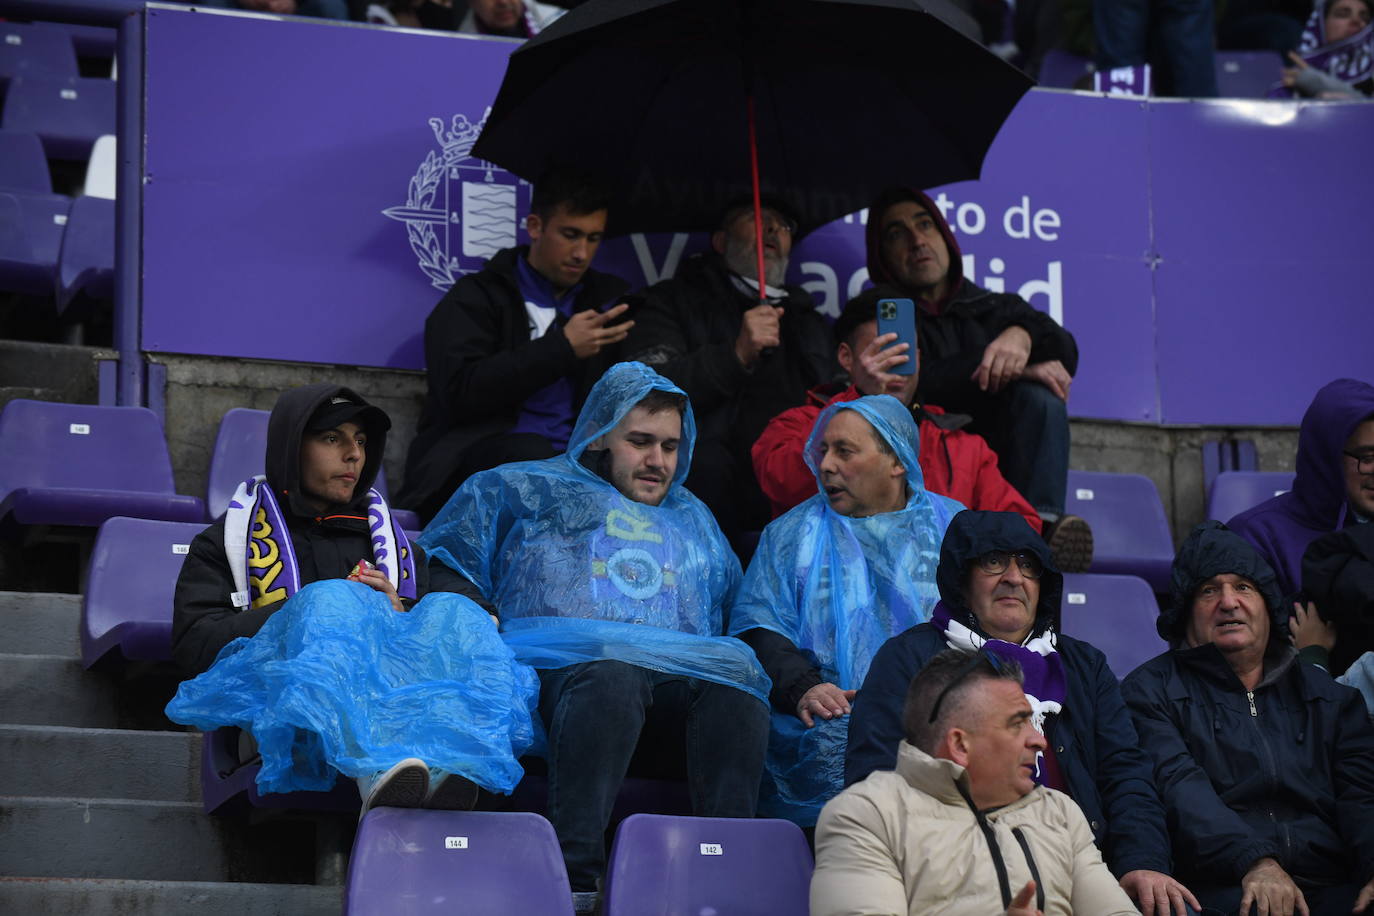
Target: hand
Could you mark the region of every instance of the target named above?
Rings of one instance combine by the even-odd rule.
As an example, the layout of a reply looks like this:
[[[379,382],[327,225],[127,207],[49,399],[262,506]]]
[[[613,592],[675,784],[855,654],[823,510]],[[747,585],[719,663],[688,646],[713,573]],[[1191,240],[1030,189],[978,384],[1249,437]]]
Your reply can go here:
[[[1020,377],[1027,363],[1031,347],[1030,334],[1022,327],[1014,325],[1007,328],[985,348],[982,361],[971,377],[982,390],[995,393],[1012,381]]]
[[[629,305],[623,303],[604,312],[588,309],[576,313],[564,324],[562,331],[577,358],[585,359],[598,353],[602,348],[616,344],[623,340],[634,325],[634,321],[629,320],[615,324],[611,323],[628,310]]]
[[[1282,82],[1285,87],[1291,88],[1295,85],[1299,72],[1309,68],[1309,64],[1294,51],[1289,51],[1287,55],[1289,59],[1293,62],[1295,66],[1291,68],[1282,68],[1281,73]]]
[[[737,358],[745,368],[753,367],[763,349],[780,346],[780,324],[784,309],[764,303],[751,308],[743,313],[743,320],[735,345],[735,353]]]
[[[797,703],[797,716],[808,729],[814,727],[813,713],[821,719],[827,720],[850,713],[850,703],[856,695],[856,690],[842,690],[832,683],[823,683],[810,688]]]
[[[897,333],[887,333],[875,337],[858,356],[863,369],[879,384],[876,391],[862,391],[861,394],[870,395],[898,392],[906,385],[911,376],[891,374],[887,370],[910,361],[910,344],[904,342],[890,348],[887,346],[898,338]]]
[[[1329,652],[1334,648],[1337,638],[1337,628],[1335,624],[1324,621],[1317,612],[1315,603],[1309,602],[1304,609],[1302,604],[1294,602],[1294,616],[1288,621],[1288,628],[1296,648],[1300,649],[1314,645],[1321,646]]]
[[[359,582],[387,596],[394,610],[398,612],[404,612],[405,610],[395,589],[385,574],[374,568],[368,568],[346,578],[350,581]]]
[[[1010,906],[1006,911],[1006,916],[1041,916],[1041,911],[1035,908],[1033,904],[1036,886],[1034,880],[1028,882],[1015,896]]]
[[[1357,913],[1364,913],[1372,899],[1374,901],[1374,879],[1371,879],[1360,891],[1356,899],[1352,912]]]
[[[1201,904],[1189,890],[1170,876],[1158,872],[1140,869],[1126,873],[1120,880],[1120,885],[1136,903],[1141,912],[1148,916],[1186,916],[1186,904],[1201,911]]]
[[[1255,905],[1255,916],[1293,916],[1297,914],[1309,916],[1309,911],[1303,894],[1283,868],[1274,859],[1265,857],[1257,861],[1244,876],[1241,883],[1243,894],[1238,912],[1240,916],[1249,916],[1251,904]]]
[[[1073,380],[1068,372],[1059,360],[1051,360],[1027,365],[1021,374],[1021,379],[1036,381],[1043,385],[1063,401],[1067,402],[1069,395],[1069,390]]]

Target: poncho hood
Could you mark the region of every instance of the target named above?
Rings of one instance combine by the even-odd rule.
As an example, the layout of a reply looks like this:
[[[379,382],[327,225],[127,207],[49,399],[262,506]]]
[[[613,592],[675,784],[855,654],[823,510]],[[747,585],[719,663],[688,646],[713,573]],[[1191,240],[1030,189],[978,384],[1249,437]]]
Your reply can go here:
[[[891,448],[906,471],[908,502],[924,493],[924,480],[918,459],[920,433],[911,411],[893,396],[884,394],[861,397],[852,401],[832,403],[819,414],[807,442],[804,457],[816,480],[818,493],[824,493],[819,469],[822,461],[821,445],[827,426],[836,413],[841,410],[852,410],[862,415]]]
[[[1263,596],[1271,618],[1270,642],[1283,641],[1287,632],[1287,614],[1282,605],[1282,595],[1273,569],[1251,545],[1219,521],[1206,521],[1194,528],[1180,548],[1172,567],[1170,605],[1159,614],[1157,629],[1161,637],[1172,644],[1177,644],[1182,638],[1190,618],[1193,598],[1199,586],[1212,577],[1223,574],[1237,574],[1253,582]]]
[[[367,494],[376,481],[383,459],[390,420],[381,409],[371,405],[351,389],[330,383],[317,383],[287,390],[280,395],[270,414],[265,459],[265,472],[270,486],[279,500],[286,499],[284,507],[297,516],[309,518],[317,514],[300,495],[300,461],[301,443],[310,419],[321,405],[340,398],[365,408],[357,420],[367,434],[366,456],[348,507],[351,513],[366,516]]]
[[[994,550],[1031,553],[1039,559],[1044,569],[1040,582],[1040,594],[1032,636],[1038,635],[1047,629],[1060,630],[1060,612],[1063,590],[1063,575],[1053,563],[1048,546],[1019,513],[965,510],[954,516],[944,536],[936,578],[942,602],[959,622],[984,635],[969,607],[965,595],[965,584],[970,566],[977,557]]]

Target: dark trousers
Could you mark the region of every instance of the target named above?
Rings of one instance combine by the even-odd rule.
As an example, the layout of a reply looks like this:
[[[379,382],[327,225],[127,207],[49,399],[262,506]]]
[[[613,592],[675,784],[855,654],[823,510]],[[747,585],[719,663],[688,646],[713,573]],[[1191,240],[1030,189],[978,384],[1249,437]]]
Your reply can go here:
[[[967,429],[984,437],[997,456],[1000,472],[1041,515],[1062,515],[1065,505],[1070,440],[1066,405],[1046,387],[1030,380],[1011,383],[998,394],[987,394],[970,385],[968,394],[955,403],[939,403],[948,411],[971,414],[973,422]]]
[[[1157,72],[1157,83],[1163,94],[1184,97],[1216,97],[1218,92],[1215,68],[1213,0],[1092,0],[1093,28],[1098,50],[1096,62],[1099,70],[1150,63]]]
[[[558,835],[573,891],[594,890],[606,867],[605,835],[618,791],[646,726],[670,725],[685,738],[686,775],[694,815],[718,817],[754,817],[768,735],[769,715],[766,705],[743,691],[693,678],[664,674],[617,661],[600,661],[541,671],[540,713],[548,733],[548,816]]]

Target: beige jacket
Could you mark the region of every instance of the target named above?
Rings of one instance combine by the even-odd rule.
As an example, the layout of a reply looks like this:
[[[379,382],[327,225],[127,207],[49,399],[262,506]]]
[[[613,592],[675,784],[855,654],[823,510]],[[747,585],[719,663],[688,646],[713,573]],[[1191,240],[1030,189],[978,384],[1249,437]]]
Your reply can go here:
[[[964,769],[951,761],[933,758],[903,741],[900,746],[896,771],[877,771],[831,800],[822,811],[816,831],[816,867],[810,887],[811,916],[936,916],[994,916],[1006,911],[990,845],[955,782],[968,786]],[[985,815],[1007,872],[1013,897],[1032,877],[1032,868],[1015,830],[1024,838],[1044,890],[1044,916],[1140,916],[1103,862],[1081,810],[1065,793],[1038,787],[1021,799]]]

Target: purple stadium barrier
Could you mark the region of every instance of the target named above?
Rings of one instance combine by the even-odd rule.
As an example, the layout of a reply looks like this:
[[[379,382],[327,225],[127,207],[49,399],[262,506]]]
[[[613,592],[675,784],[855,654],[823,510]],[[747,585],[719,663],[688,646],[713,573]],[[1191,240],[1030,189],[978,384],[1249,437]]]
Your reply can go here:
[[[1092,527],[1094,539],[1094,558],[1089,572],[1140,576],[1157,592],[1167,592],[1174,551],[1171,533],[1158,490],[1149,478],[1136,474],[1120,474],[1069,470],[1065,512],[1083,517]]]
[[[0,22],[0,85],[13,78],[32,77],[40,79],[71,80],[79,76],[76,54],[70,36],[64,32],[38,25],[13,22]]]
[[[17,399],[8,403],[0,414],[0,529],[22,525],[52,525],[96,527],[114,515],[197,523],[204,517],[201,499],[176,494],[167,447],[156,414],[145,408],[66,404]]]
[[[1295,475],[1291,472],[1227,471],[1218,474],[1210,489],[1207,506],[1207,518],[1227,522],[1237,515],[1277,495],[1291,490]]]
[[[1159,609],[1154,593],[1145,581],[1135,576],[1084,574],[1065,574],[1064,579],[1064,597],[1061,606],[1061,633],[1089,643],[1103,652],[1118,681],[1143,663],[1166,650],[1168,646],[1158,635],[1155,625]]]
[[[16,77],[11,81],[5,97],[2,126],[7,129],[30,131],[40,136],[49,158],[76,160],[86,160],[98,136],[116,133],[116,85],[114,81],[100,78],[42,79],[35,77]]]
[[[52,192],[51,178],[42,145],[37,135],[30,132],[14,131],[0,129],[0,188],[28,192],[49,196]]]
[[[90,668],[115,649],[123,659],[145,661],[170,660],[174,586],[192,540],[205,528],[202,524],[115,517],[102,524],[95,539],[83,602],[81,637],[83,667]]]
[[[626,819],[617,831],[609,863],[603,909],[604,916],[661,916],[683,913],[717,913],[735,916],[804,916],[808,911],[809,883],[814,864],[808,844],[800,828],[784,820],[677,817],[641,814]]]
[[[558,916],[572,913],[571,891],[557,839],[549,822],[534,813],[458,812],[381,808],[367,812],[358,829],[349,866],[344,916],[423,916],[427,914],[475,913],[485,916]]]

